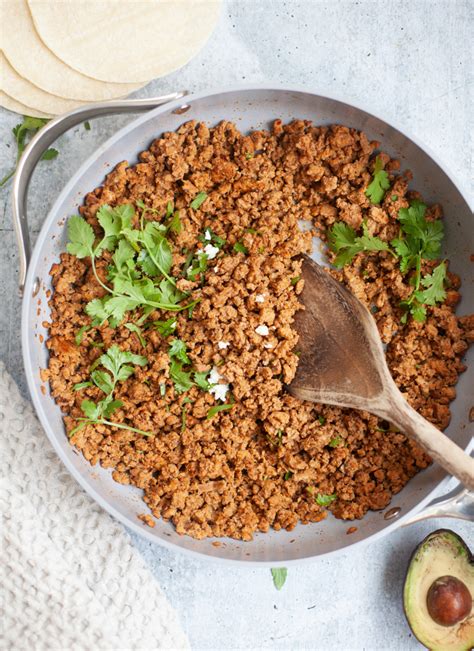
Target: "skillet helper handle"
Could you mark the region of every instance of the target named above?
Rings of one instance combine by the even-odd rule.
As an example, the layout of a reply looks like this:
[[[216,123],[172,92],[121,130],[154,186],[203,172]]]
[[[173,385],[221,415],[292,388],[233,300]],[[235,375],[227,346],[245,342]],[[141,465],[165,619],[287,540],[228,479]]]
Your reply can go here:
[[[465,488],[461,485],[458,485],[449,493],[436,498],[423,509],[401,525],[407,526],[425,519],[447,517],[465,520],[470,522],[474,522],[474,493]]]
[[[12,189],[13,221],[19,253],[20,272],[19,277],[19,289],[22,296],[25,283],[31,251],[27,215],[27,195],[31,176],[38,162],[43,154],[58,137],[71,128],[84,121],[98,117],[122,113],[143,112],[154,109],[158,106],[185,96],[188,91],[182,91],[160,96],[142,99],[128,99],[89,104],[57,117],[48,122],[32,139],[26,148],[19,162],[14,176]]]

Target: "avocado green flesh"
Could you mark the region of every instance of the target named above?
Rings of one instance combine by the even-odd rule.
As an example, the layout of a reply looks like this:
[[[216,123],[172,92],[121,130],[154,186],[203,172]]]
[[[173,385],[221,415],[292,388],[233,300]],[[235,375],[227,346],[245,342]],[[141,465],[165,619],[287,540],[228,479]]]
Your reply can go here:
[[[474,646],[474,611],[463,621],[451,627],[441,626],[432,619],[428,611],[426,599],[430,587],[436,579],[448,575],[456,577],[466,585],[470,592],[474,597],[474,566],[470,552],[462,539],[452,531],[440,530],[429,535],[418,547],[409,565],[404,588],[404,604],[406,616],[414,634],[422,644],[432,651],[470,651]]]

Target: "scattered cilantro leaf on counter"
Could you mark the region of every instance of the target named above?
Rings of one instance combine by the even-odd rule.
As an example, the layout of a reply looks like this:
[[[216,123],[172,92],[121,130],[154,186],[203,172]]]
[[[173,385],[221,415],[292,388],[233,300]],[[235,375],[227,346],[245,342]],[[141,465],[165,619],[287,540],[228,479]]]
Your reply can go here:
[[[42,160],[51,160],[55,159],[58,155],[59,151],[54,148],[49,148],[42,154],[41,159]]]
[[[337,448],[343,442],[343,438],[339,435],[334,437],[330,440],[328,445],[333,448]]]
[[[12,177],[15,173],[19,161],[28,143],[25,138],[28,134],[32,137],[46,124],[50,121],[44,118],[34,118],[24,114],[23,121],[16,125],[12,130],[15,139],[17,150],[15,167],[0,180],[0,188],[4,186]],[[45,151],[41,157],[41,160],[53,160],[59,153],[57,149],[51,148]]]
[[[287,568],[282,567],[280,568],[271,568],[271,572],[273,580],[274,585],[277,590],[281,590],[285,583],[287,578]]]
[[[91,381],[80,383],[73,388],[79,390],[93,384],[105,394],[105,398],[96,403],[88,399],[82,401],[81,406],[84,417],[78,418],[79,423],[68,435],[72,436],[89,424],[103,424],[135,432],[147,436],[151,436],[152,432],[145,432],[122,423],[115,423],[108,420],[115,411],[123,405],[122,401],[113,399],[113,395],[117,384],[126,380],[135,372],[135,366],[145,366],[148,362],[147,358],[127,351],[122,351],[116,344],[109,348],[107,352],[101,355],[91,369]],[[105,370],[96,370],[101,365]]]
[[[174,357],[185,364],[190,364],[191,362],[188,356],[186,351],[187,347],[185,342],[179,339],[175,339],[170,343],[169,353],[170,357]]]
[[[333,501],[337,499],[337,495],[335,494],[325,495],[327,494],[318,494],[315,499],[318,505],[321,506],[326,507],[332,503]]]
[[[336,267],[341,268],[352,261],[356,254],[366,251],[390,251],[388,243],[375,236],[370,235],[365,222],[362,226],[364,233],[360,236],[356,235],[355,230],[344,222],[336,222],[329,233],[329,246],[337,255],[334,262]]]
[[[222,411],[228,411],[233,408],[234,404],[235,403],[226,403],[224,404],[216,405],[210,408],[207,413],[207,419],[211,419],[212,418],[218,413]]]
[[[29,133],[32,137],[50,120],[42,118],[36,118],[29,116],[23,116],[23,121],[15,126],[12,130],[13,135],[14,135],[17,148],[17,153],[15,167],[4,177],[0,181],[0,188],[3,187],[14,174],[19,161],[28,143],[27,144],[26,138]],[[40,160],[51,160],[57,157],[59,152],[53,148],[49,148],[43,154]]]
[[[190,205],[190,207],[194,210],[196,210],[200,208],[200,207],[208,197],[207,193],[203,192],[199,192],[193,200]]]
[[[82,124],[84,124],[84,128],[86,131],[90,131],[91,130],[91,126],[89,121],[86,121]]]
[[[245,255],[248,254],[248,250],[246,246],[240,241],[239,241],[234,244],[233,249],[236,253],[241,253]]]
[[[377,205],[381,202],[385,194],[385,191],[389,189],[390,184],[387,172],[383,168],[383,164],[381,158],[377,155],[375,162],[373,175],[373,179],[365,191],[366,196],[369,198],[372,204]]]

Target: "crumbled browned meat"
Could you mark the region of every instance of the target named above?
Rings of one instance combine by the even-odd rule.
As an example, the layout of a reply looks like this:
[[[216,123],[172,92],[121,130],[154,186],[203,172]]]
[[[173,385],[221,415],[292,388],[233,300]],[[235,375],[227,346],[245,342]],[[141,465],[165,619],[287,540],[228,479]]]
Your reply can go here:
[[[325,239],[327,228],[340,219],[356,228],[365,220],[369,231],[386,240],[397,236],[397,210],[408,205],[408,173],[395,176],[399,163],[382,154],[396,200],[386,197],[380,206],[372,206],[363,192],[370,180],[375,146],[363,133],[341,126],[319,127],[298,119],[287,126],[276,120],[271,131],[257,131],[243,136],[233,124],[224,122],[213,128],[192,121],[154,141],[135,167],[120,163],[101,186],[87,196],[81,212],[94,228],[99,228],[95,215],[101,204],[119,205],[140,199],[163,215],[170,200],[180,212],[183,230],[174,240],[174,274],[178,273],[185,257],[183,250],[198,247],[198,236],[209,227],[229,245],[209,268],[203,285],[180,280],[180,288],[201,299],[189,320],[186,312],[178,313],[176,336],[185,341],[195,369],[204,370],[216,365],[230,384],[235,403],[231,410],[206,419],[215,397],[195,387],[186,393],[186,425],[182,426],[183,395],[176,395],[169,377],[169,342],[152,329],[144,330],[145,350],[136,334],[121,325],[114,330],[106,324],[87,330],[79,347],[73,340],[80,327],[91,323],[83,310],[87,302],[105,292],[92,277],[89,259],[79,260],[65,252],[51,270],[55,290],[51,299],[50,356],[48,375],[53,395],[64,412],[68,433],[76,426],[83,398],[100,399],[100,391],[93,386],[75,393],[73,385],[88,379],[91,365],[112,344],[147,357],[148,363],[117,388],[116,395],[124,405],[113,414],[113,421],[155,433],[153,438],[105,425],[87,426],[70,439],[90,463],[113,469],[115,481],[143,488],[144,499],[154,516],[172,520],[178,532],[198,538],[224,535],[249,541],[256,531],[287,529],[326,518],[326,510],[315,501],[315,495],[338,495],[329,508],[336,517],[350,520],[361,517],[370,509],[382,509],[430,459],[411,440],[368,413],[300,402],[284,391],[296,372],[298,336],[292,325],[302,287],[298,255],[311,249],[311,232],[301,233],[297,220],[311,220],[314,232]],[[454,316],[460,280],[451,273],[451,292],[445,304],[428,309],[427,322],[401,324],[399,304],[412,290],[392,257],[381,251],[355,257],[351,265],[332,273],[373,310],[394,378],[412,406],[438,427],[447,427],[458,374],[464,369],[461,358],[473,336],[473,319]],[[203,190],[209,197],[199,210],[190,209],[191,200]],[[231,249],[238,240],[249,250],[246,256]],[[105,280],[107,253],[97,267]],[[257,334],[257,327],[266,325],[269,335]],[[438,206],[431,207],[431,219],[441,214]],[[157,311],[151,317],[165,319],[170,315]],[[167,388],[163,398],[158,387],[164,382]]]

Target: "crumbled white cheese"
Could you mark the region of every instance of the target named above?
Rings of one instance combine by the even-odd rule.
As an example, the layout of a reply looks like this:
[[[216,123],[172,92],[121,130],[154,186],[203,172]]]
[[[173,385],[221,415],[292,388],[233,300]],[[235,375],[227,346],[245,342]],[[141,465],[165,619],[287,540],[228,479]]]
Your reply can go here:
[[[229,384],[225,383],[219,383],[223,378],[216,367],[213,367],[209,375],[208,380],[209,384],[213,385],[209,391],[215,398],[217,400],[225,401],[226,395],[229,390]]]
[[[203,251],[206,255],[209,260],[210,260],[214,259],[219,252],[219,248],[212,245],[212,244],[208,244],[204,247]]]
[[[204,234],[204,239],[211,242],[212,236],[209,230],[207,228]]]
[[[219,341],[217,345],[218,345],[218,348],[222,350],[227,348],[229,346],[229,342],[225,341]]]
[[[263,303],[265,299],[263,294],[258,294],[257,296],[256,294],[255,301],[258,303]]]
[[[255,330],[256,333],[262,336],[268,336],[269,332],[269,330],[267,326],[265,325],[259,325]]]
[[[229,385],[227,384],[218,384],[213,387],[211,387],[210,392],[214,396],[216,400],[221,400],[219,401],[225,402],[227,393],[229,390]]]
[[[269,343],[265,343],[264,346],[265,349],[271,349],[273,348],[273,344]]]
[[[218,266],[215,266],[213,269],[214,273],[217,273],[219,269]]]

